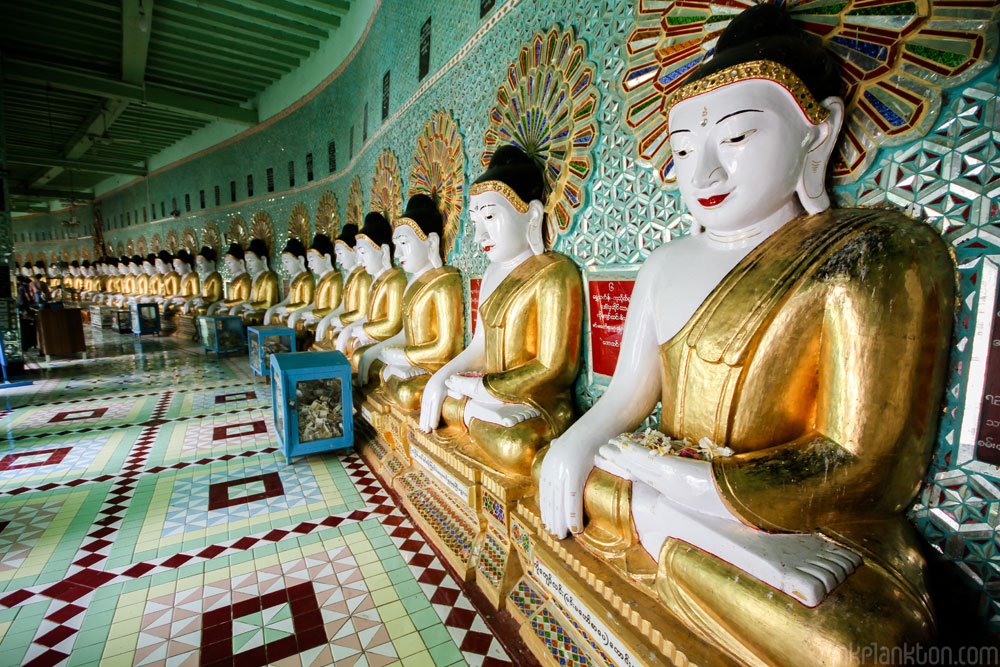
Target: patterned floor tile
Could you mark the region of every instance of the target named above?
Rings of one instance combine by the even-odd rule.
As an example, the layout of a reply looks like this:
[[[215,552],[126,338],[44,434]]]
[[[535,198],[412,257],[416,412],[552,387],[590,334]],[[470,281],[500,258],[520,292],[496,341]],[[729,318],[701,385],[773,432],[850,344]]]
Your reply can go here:
[[[196,418],[164,425],[161,429],[158,441],[149,460],[150,465],[168,465],[179,462],[219,456],[233,452],[256,451],[277,446],[277,440],[274,434],[271,409],[243,408],[233,412]]]
[[[140,429],[130,428],[104,431],[87,434],[40,438],[18,442],[16,446],[0,449],[0,493],[8,493],[14,489],[28,487],[36,488],[47,484],[60,483],[119,472],[133,444],[139,435]]]

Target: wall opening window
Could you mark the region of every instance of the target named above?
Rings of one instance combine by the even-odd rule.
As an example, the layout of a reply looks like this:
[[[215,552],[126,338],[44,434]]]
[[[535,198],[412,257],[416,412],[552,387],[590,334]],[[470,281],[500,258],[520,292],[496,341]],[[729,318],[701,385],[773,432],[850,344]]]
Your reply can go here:
[[[143,210],[143,222],[148,222],[148,211],[146,206],[144,206],[142,210]]]
[[[336,172],[336,150],[335,141],[331,141],[328,145],[328,161],[329,173],[332,174]]]
[[[236,184],[235,180],[230,182],[230,188],[231,202],[237,202],[237,193]]]
[[[215,206],[221,206],[221,193],[220,186],[216,185],[214,188]]]
[[[190,194],[186,194],[184,195],[185,205],[185,211],[190,213],[191,209],[191,201]]]
[[[165,202],[161,200],[161,217],[165,217],[166,216],[165,207]]]
[[[313,154],[309,152],[306,156],[306,162],[307,182],[311,182],[314,178],[314,169]]]
[[[205,192],[204,190],[200,190],[199,196],[200,200],[200,208],[205,210],[206,206],[206,201]]]
[[[252,198],[254,194],[253,178],[252,174],[247,176],[247,194],[248,198]]]
[[[289,188],[293,188],[295,185],[295,172],[294,161],[289,161],[288,166],[288,178]]]
[[[267,192],[274,192],[275,187],[274,182],[274,169],[270,167],[266,169],[266,178]]]

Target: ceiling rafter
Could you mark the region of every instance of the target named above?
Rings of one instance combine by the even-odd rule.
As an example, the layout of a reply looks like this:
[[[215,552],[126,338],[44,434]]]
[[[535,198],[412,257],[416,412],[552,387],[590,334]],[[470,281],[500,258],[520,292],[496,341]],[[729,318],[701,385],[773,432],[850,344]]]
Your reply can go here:
[[[66,169],[96,173],[145,176],[148,172],[145,168],[132,165],[102,160],[75,160],[9,152],[7,156],[7,162],[13,164],[19,164],[39,166],[60,166]]]
[[[81,72],[75,73],[45,64],[11,59],[5,63],[4,73],[7,78],[44,84],[63,89],[109,98],[122,98],[132,102],[141,102],[151,106],[175,111],[212,120],[224,120],[250,126],[258,122],[257,110],[224,104],[198,96],[193,96],[183,91],[163,86],[147,84],[141,86]]]
[[[250,21],[254,23],[312,38],[324,39],[329,35],[326,30],[295,20],[289,19],[226,0],[196,0],[187,4],[196,5],[215,13],[222,15]]]

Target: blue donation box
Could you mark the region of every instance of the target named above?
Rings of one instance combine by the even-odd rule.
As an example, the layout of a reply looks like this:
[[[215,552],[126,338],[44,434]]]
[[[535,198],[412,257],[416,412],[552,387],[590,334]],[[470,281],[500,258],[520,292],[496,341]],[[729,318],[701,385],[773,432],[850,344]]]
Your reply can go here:
[[[351,447],[354,441],[351,372],[350,361],[339,351],[325,352],[305,352],[278,354],[270,356],[271,380],[274,423],[280,445],[288,464],[291,457]]]
[[[131,317],[131,330],[133,335],[139,335],[153,333],[157,334],[161,331],[159,305],[150,301],[144,303],[134,303],[130,305]]]
[[[279,324],[248,327],[247,334],[249,345],[249,360],[252,371],[256,375],[265,376],[269,374],[268,357],[273,354],[280,354],[296,351],[294,329]]]
[[[217,355],[229,353],[242,352],[246,346],[243,330],[243,319],[237,316],[199,316],[197,319],[199,336],[201,344],[205,351],[213,351]]]

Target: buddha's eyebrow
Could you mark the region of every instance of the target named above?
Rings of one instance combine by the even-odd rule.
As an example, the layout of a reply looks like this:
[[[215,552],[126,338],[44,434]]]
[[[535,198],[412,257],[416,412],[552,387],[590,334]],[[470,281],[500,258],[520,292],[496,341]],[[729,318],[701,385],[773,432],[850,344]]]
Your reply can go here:
[[[721,123],[722,121],[726,119],[740,114],[754,112],[758,113],[762,113],[762,110],[752,109],[746,109],[744,110],[736,111],[728,114],[720,118],[716,123],[717,124]]]
[[[673,135],[673,134],[685,132],[689,133],[692,131],[685,129],[678,129],[680,130],[675,130],[668,133],[668,137]]]

